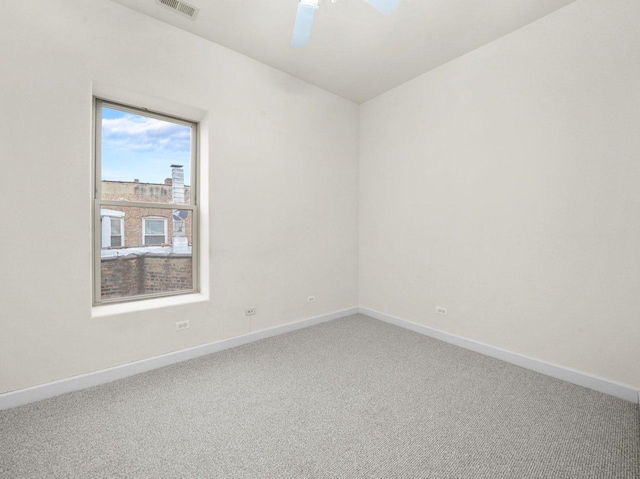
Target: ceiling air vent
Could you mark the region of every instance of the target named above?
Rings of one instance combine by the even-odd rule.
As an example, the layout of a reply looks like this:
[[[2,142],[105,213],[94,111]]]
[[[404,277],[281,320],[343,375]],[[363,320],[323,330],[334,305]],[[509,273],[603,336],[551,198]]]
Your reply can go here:
[[[195,7],[181,0],[157,0],[157,2],[192,19],[197,15],[198,9]]]

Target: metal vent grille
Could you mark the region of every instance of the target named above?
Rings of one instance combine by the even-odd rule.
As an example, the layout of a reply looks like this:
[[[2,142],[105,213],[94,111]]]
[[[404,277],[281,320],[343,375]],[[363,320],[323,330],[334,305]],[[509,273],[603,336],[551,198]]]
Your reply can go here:
[[[197,8],[181,0],[156,0],[161,4],[165,6],[190,18],[195,18],[198,11]]]
[[[181,2],[179,5],[177,10],[191,17],[194,17],[196,12],[196,8],[195,8],[190,5]]]

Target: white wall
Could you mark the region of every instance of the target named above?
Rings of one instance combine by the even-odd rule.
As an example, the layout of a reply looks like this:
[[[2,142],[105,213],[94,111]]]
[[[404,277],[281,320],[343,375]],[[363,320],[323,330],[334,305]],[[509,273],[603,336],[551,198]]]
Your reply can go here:
[[[360,107],[360,129],[357,106],[233,52],[103,0],[34,0],[7,3],[0,18],[0,131],[2,220],[0,254],[0,393],[133,361],[353,306],[359,305],[547,361],[639,387],[640,312],[640,134],[640,4],[632,0],[581,0],[537,22],[420,77]],[[187,112],[203,120],[205,181],[210,191],[202,212],[208,237],[208,301],[113,316],[91,317],[91,97],[101,91],[124,101],[138,99],[169,112]],[[175,320],[191,318],[191,329],[176,333]],[[242,313],[245,306],[258,306],[252,326]],[[449,317],[435,315],[435,305],[449,307]],[[313,305],[305,302],[311,293],[319,298]],[[358,145],[361,150],[358,186]]]
[[[530,25],[409,82],[361,106],[360,141],[360,245],[359,302],[361,306],[549,362],[633,386],[640,387],[640,1],[628,0],[580,0]],[[449,316],[436,315],[435,306],[448,306]]]
[[[3,215],[0,249],[0,393],[6,392],[169,352],[357,305],[357,226],[358,108],[354,104],[238,54],[104,0],[37,0],[7,3],[0,18],[0,145],[2,172],[0,193]],[[189,112],[203,120],[205,147],[203,183],[209,187],[209,200],[203,205],[204,225],[209,237],[209,301],[106,317],[91,317],[91,106],[93,92],[107,92],[122,100],[141,99],[169,111]],[[175,332],[175,321],[190,318],[190,330]],[[242,309],[255,305],[258,310],[251,326]],[[307,304],[307,296],[316,294],[317,303]]]

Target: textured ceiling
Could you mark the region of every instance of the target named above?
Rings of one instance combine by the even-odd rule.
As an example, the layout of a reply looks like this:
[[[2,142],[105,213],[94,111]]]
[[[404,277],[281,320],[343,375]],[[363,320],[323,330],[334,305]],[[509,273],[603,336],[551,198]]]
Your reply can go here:
[[[295,49],[290,46],[298,0],[186,0],[200,10],[195,20],[187,18],[152,0],[112,0],[118,3],[248,56],[357,103],[362,103],[421,74],[528,24],[576,0],[402,0],[398,9],[386,17],[361,0],[320,0],[320,7],[316,15],[310,43],[305,49]]]

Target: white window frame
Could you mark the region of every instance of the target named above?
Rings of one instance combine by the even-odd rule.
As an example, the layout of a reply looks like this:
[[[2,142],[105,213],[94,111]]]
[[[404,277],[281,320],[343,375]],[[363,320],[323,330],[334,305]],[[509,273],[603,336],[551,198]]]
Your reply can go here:
[[[198,197],[199,199],[199,125],[197,121],[177,117],[172,115],[151,111],[145,108],[132,106],[94,97],[94,123],[93,127],[94,151],[94,164],[93,187],[94,194],[93,235],[93,306],[115,303],[124,303],[141,300],[197,293],[200,292],[199,252],[200,242]],[[179,204],[179,209],[190,211],[191,223],[192,289],[188,290],[172,291],[134,296],[105,299],[101,299],[101,266],[102,232],[101,210],[111,207],[135,207],[155,209],[166,209],[169,217],[177,205],[170,203],[159,203],[118,200],[102,200],[102,164],[101,160],[102,140],[102,107],[114,108],[118,110],[187,126],[191,128],[190,187],[190,204]],[[123,246],[125,240],[124,221],[122,227],[122,238]],[[167,238],[168,221],[165,221],[165,242]],[[143,245],[144,243],[144,218],[143,220]]]
[[[142,245],[149,246],[155,246],[153,245],[146,245],[146,236],[159,236],[155,235],[147,234],[146,230],[147,226],[146,221],[149,220],[163,220],[163,224],[164,240],[161,242],[165,244],[168,242],[168,218],[161,216],[154,215],[150,216],[146,216],[142,218]]]

